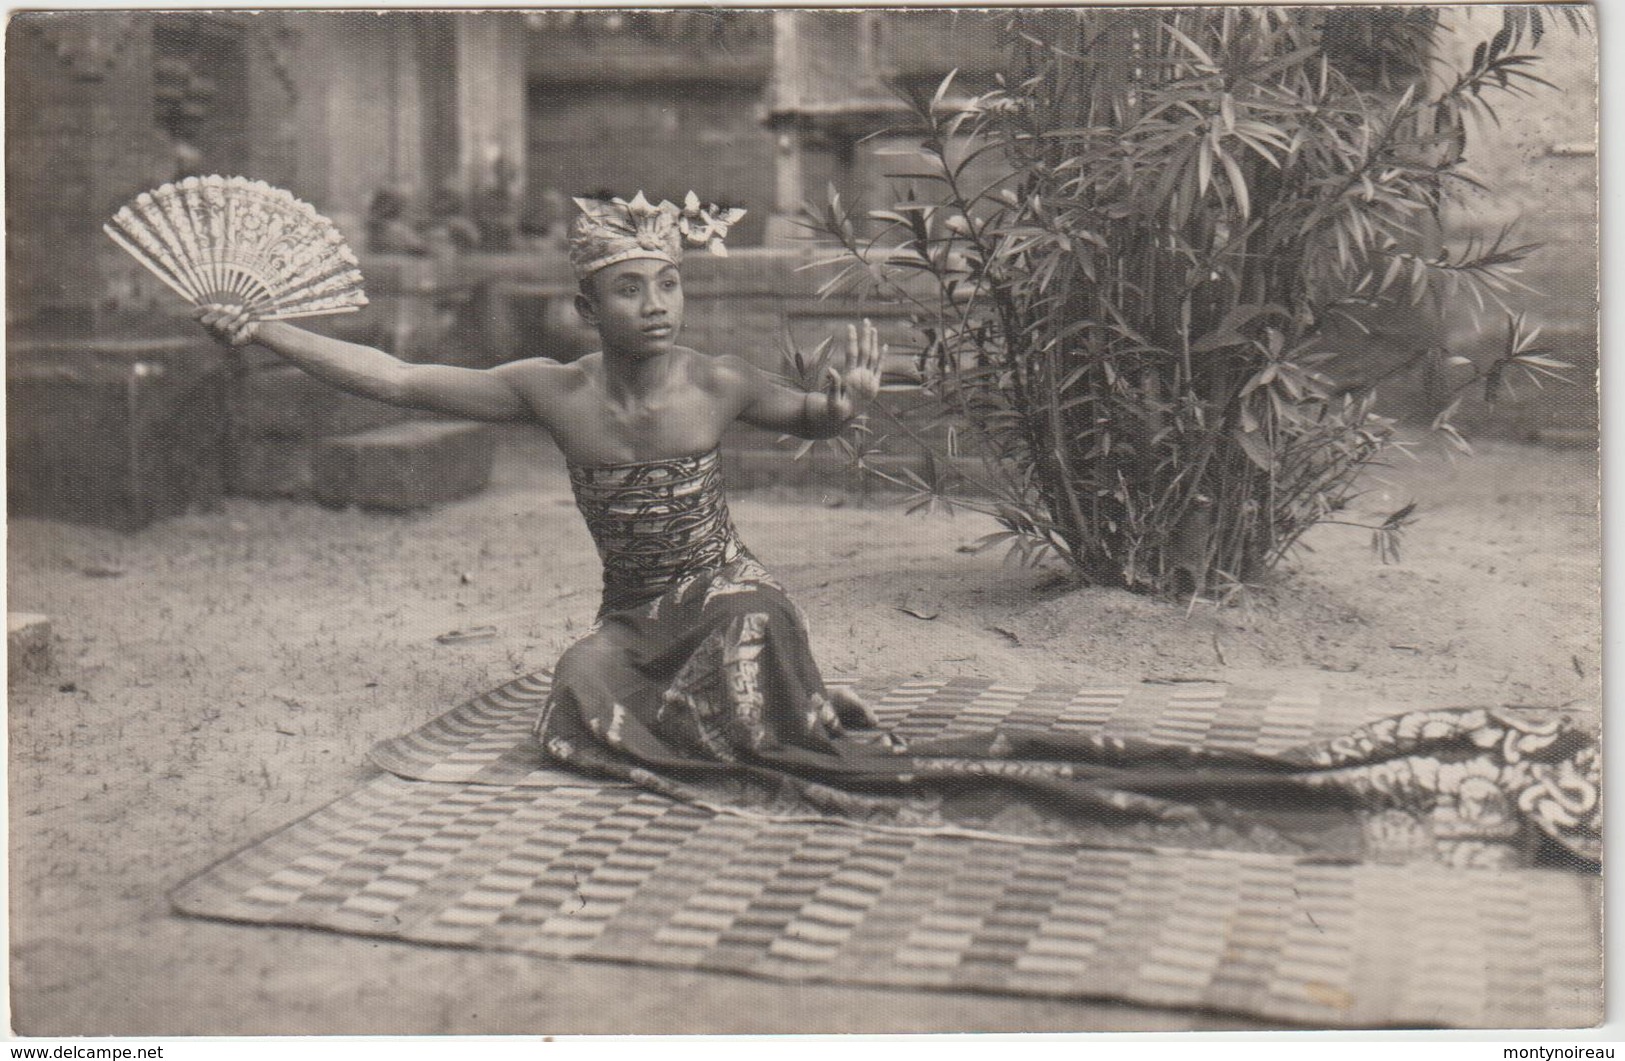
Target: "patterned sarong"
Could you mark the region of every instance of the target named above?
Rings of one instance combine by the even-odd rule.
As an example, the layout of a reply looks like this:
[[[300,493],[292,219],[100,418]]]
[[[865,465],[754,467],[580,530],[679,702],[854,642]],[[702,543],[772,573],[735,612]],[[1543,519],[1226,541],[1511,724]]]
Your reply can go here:
[[[805,617],[741,543],[730,521],[714,451],[702,456],[572,471],[572,486],[605,565],[605,601],[593,630],[564,654],[535,733],[548,755],[577,769],[627,780],[672,797],[720,810],[790,819],[830,819],[873,827],[1104,847],[1222,849],[1352,861],[1438,860],[1457,865],[1526,864],[1541,847],[1595,863],[1600,857],[1599,763],[1594,733],[1559,713],[1483,709],[1413,712],[1362,727],[1342,738],[1273,756],[1236,754],[1007,726],[986,734],[908,744],[890,734],[844,725],[812,659]]]

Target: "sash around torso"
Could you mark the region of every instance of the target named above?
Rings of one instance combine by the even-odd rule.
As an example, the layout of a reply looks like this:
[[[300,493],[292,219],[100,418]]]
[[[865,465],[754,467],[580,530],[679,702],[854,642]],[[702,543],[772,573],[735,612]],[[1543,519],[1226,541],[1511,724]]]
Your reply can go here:
[[[732,563],[749,555],[733,526],[724,493],[717,449],[702,454],[602,466],[570,466],[569,472],[576,503],[594,540],[603,565],[604,588],[603,611],[638,605],[659,596],[684,576]]]

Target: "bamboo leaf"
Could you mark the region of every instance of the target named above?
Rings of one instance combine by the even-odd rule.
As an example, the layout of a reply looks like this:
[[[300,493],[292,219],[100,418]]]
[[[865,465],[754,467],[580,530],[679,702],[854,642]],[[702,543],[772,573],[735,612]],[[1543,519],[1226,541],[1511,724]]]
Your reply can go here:
[[[1162,27],[1172,36],[1193,56],[1204,66],[1211,67],[1215,65],[1207,53],[1193,40],[1183,32],[1171,21],[1164,21]]]
[[[1235,198],[1238,210],[1243,219],[1249,218],[1251,211],[1249,190],[1239,165],[1227,152],[1219,155],[1230,183],[1232,193]]]
[[[1192,343],[1190,348],[1193,353],[1204,353],[1227,346],[1237,345],[1249,341],[1240,331],[1253,321],[1263,316],[1277,316],[1290,319],[1290,314],[1280,305],[1272,303],[1264,305],[1242,304],[1232,307],[1213,330]]]
[[[1512,359],[1517,363],[1527,365],[1534,365],[1556,369],[1572,369],[1574,365],[1568,362],[1546,357],[1527,354],[1520,354]]]
[[[1235,430],[1231,436],[1237,443],[1242,452],[1258,469],[1267,472],[1271,470],[1274,455],[1261,432],[1254,430]]]

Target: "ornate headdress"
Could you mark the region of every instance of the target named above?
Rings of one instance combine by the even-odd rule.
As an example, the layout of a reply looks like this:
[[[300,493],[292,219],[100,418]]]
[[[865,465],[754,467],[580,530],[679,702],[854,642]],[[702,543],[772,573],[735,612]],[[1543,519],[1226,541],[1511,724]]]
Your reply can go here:
[[[652,205],[640,190],[632,200],[574,199],[581,212],[574,224],[570,241],[570,259],[579,280],[605,267],[631,259],[652,258],[680,265],[684,246],[707,247],[713,254],[726,255],[723,241],[730,227],[746,213],[740,208],[721,208],[713,204],[702,205],[694,192],[689,192],[682,207],[667,201]]]

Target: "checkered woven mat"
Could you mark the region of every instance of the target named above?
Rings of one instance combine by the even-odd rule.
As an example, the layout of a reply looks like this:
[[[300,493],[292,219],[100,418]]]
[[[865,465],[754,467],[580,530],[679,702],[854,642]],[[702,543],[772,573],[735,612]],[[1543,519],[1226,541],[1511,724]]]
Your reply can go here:
[[[1261,689],[1215,684],[1144,684],[1091,688],[1014,684],[971,678],[908,680],[877,692],[863,689],[885,727],[911,740],[958,736],[1010,725],[1051,729],[1068,734],[1094,733],[1230,751],[1276,754],[1310,741],[1337,737],[1362,723],[1398,712],[1353,698],[1335,698],[1312,688]],[[579,776],[543,766],[544,756],[529,732],[550,691],[550,676],[543,673],[515,680],[469,701],[407,735],[382,742],[370,752],[374,763],[397,776],[424,781],[548,786],[579,783]]]
[[[1314,1026],[1566,1027],[1593,1024],[1601,1013],[1600,891],[1594,878],[1542,870],[1452,871],[1429,865],[1313,865],[1266,857],[1047,848],[718,815],[628,787],[428,784],[384,776],[179,886],[171,899],[182,913],[252,923],[302,926],[426,943],[733,973],[767,978],[1125,1000],[1140,1004],[1233,1012]]]

